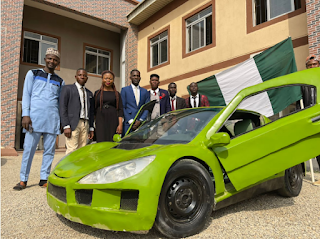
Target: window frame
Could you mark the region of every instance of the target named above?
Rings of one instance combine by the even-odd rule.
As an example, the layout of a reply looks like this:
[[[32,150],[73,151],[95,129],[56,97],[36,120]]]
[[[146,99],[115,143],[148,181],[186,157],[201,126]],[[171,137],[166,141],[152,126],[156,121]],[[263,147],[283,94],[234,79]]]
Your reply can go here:
[[[216,37],[215,16],[215,0],[211,0],[211,1],[198,8],[193,11],[182,17],[182,58],[185,58],[189,56],[193,55],[211,48],[216,46]],[[196,49],[192,51],[188,52],[187,45],[187,25],[186,21],[190,18],[211,6],[212,8],[211,14],[212,18],[212,43]],[[198,19],[199,21],[200,23],[200,19]]]
[[[156,36],[151,39],[150,40],[150,65],[153,67],[155,67],[162,64],[166,63],[168,60],[168,34],[167,30]],[[167,41],[167,53],[166,51],[167,56],[167,60],[163,62],[161,62],[162,51],[161,50],[160,44],[165,41]],[[151,64],[153,63],[153,55],[154,51],[153,50],[153,46],[154,46],[157,45],[158,47],[158,64],[156,65]],[[153,43],[152,44],[152,40],[159,36],[159,37],[160,38]],[[167,31],[167,35],[161,38],[160,37],[160,36]]]
[[[97,57],[100,56],[104,57],[107,56],[106,55],[96,52],[98,53],[91,52],[86,50],[86,46],[87,47],[93,48],[97,50],[105,51],[109,52],[109,56],[107,57],[109,60],[109,68],[108,70],[112,71],[113,65],[113,50],[98,46],[93,45],[86,43],[84,43],[83,46],[83,68],[86,69],[86,53],[90,54],[88,55],[93,55]],[[91,76],[97,77],[101,77],[101,74],[88,72],[88,75]],[[97,71],[98,69],[98,60],[97,62]]]
[[[187,23],[188,19],[192,18],[193,16],[198,15],[203,11],[204,11],[209,8],[210,8],[210,6],[209,6],[196,14],[186,19],[186,44],[187,42],[186,49],[187,53],[189,53],[197,50],[206,46],[207,46],[206,42],[207,38],[206,31],[206,19],[211,16],[212,16],[212,8],[211,8],[211,12],[201,17],[199,16],[200,17],[196,20],[190,23]],[[193,26],[194,26],[200,23],[201,22],[203,22],[204,30],[204,37],[203,41],[204,45],[192,50],[193,49],[189,50],[189,48],[192,48],[193,44],[193,33],[194,35]],[[201,33],[199,33],[199,44],[201,44]],[[190,31],[191,37],[188,36],[189,29],[190,27]],[[190,39],[190,43],[189,41],[189,37]]]
[[[38,64],[26,62],[23,61],[24,53],[24,39],[36,40],[37,41],[46,43],[46,41],[35,39],[31,37],[26,37],[25,39],[25,32],[28,32],[38,34],[42,36],[45,36],[57,39],[58,43],[56,43],[58,51],[60,52],[60,56],[61,54],[61,37],[47,33],[42,32],[26,28],[23,28],[22,30],[21,39],[20,58],[20,64],[24,65],[33,66],[39,68],[43,68],[45,65]],[[38,63],[41,61],[41,44],[39,44]],[[55,70],[60,71],[60,68],[61,60],[60,63],[56,68]],[[47,42],[53,44],[55,43],[49,42]]]
[[[147,72],[160,68],[166,66],[170,64],[170,25],[168,25],[155,33],[151,35],[147,38]],[[151,40],[156,37],[167,31],[167,33],[168,33],[166,38],[167,40],[167,61],[159,64],[155,66],[152,66],[152,51],[151,49],[152,45],[155,45],[155,43],[151,44]],[[156,41],[159,43],[161,42],[161,39],[158,40],[160,41]],[[160,58],[160,54],[158,57]]]
[[[247,30],[247,34],[261,29],[277,23],[288,19],[304,13],[306,12],[306,3],[304,0],[300,0],[300,2],[301,8],[298,9],[288,13],[282,15],[257,25],[255,23],[255,15],[254,4],[254,0],[246,0]]]

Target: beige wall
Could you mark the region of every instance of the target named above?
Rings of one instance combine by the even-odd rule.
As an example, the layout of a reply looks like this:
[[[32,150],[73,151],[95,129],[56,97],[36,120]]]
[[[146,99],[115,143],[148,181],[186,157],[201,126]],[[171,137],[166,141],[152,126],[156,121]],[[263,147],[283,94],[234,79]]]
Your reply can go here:
[[[86,43],[97,46],[113,50],[112,69],[116,76],[115,83],[119,92],[120,90],[120,34],[100,28],[68,18],[34,8],[24,5],[23,23],[23,27],[28,29],[59,36],[61,39],[61,61],[60,70],[55,72],[62,78],[63,78],[66,84],[73,84],[75,80],[74,76],[77,68],[84,67],[83,56],[83,44]],[[20,64],[19,73],[18,95],[18,99],[21,100],[23,87],[24,78],[28,70],[36,68],[38,67]],[[90,76],[86,85],[88,89],[93,92],[99,89],[101,85],[101,77],[97,75],[98,76]],[[64,146],[64,137],[60,136],[59,146]],[[16,141],[20,138],[16,137]],[[17,126],[17,131],[19,130]]]
[[[155,73],[159,74],[162,81],[193,71],[238,57],[256,52],[271,46],[285,39],[289,36],[295,39],[307,36],[306,12],[292,18],[285,20],[261,29],[248,34],[246,28],[247,24],[246,1],[223,0],[216,0],[216,27],[215,31],[216,35],[216,46],[209,49],[182,59],[182,17],[211,1],[206,1],[190,0],[150,25],[139,32],[138,51],[138,68],[141,72],[142,78],[140,86],[148,86],[150,74]],[[170,64],[155,70],[147,72],[147,38],[164,27],[170,25]],[[182,96],[188,94],[186,86],[192,82],[201,80],[223,70],[219,70],[210,72],[190,78],[182,80],[176,82],[178,86],[178,95]],[[308,45],[295,48],[296,61],[299,70],[304,69],[304,63],[305,59],[308,54]],[[167,89],[167,84],[160,87]]]

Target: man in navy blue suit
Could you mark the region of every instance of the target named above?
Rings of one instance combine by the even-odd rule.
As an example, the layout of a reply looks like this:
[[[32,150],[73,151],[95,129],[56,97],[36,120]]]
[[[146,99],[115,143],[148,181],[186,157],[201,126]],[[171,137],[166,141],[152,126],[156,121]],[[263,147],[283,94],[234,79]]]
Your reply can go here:
[[[160,83],[159,77],[160,76],[156,74],[152,74],[150,77],[150,82],[151,90],[149,91],[150,93],[150,100],[157,100],[158,103],[155,104],[153,111],[151,115],[151,119],[157,118],[157,117],[170,111],[171,111],[170,103],[169,98],[169,94],[167,90],[161,89],[158,87]]]
[[[149,94],[147,90],[139,86],[139,83],[141,79],[139,70],[135,69],[130,72],[131,85],[122,88],[121,92],[121,96],[123,105],[124,117],[124,128],[123,135],[126,133],[130,125],[133,121],[137,113],[141,107],[143,105],[149,102],[150,100]],[[146,112],[143,112],[138,121],[137,119],[136,121],[132,127],[132,131],[138,128],[142,121],[146,120],[146,119],[148,115],[148,111],[144,111]]]

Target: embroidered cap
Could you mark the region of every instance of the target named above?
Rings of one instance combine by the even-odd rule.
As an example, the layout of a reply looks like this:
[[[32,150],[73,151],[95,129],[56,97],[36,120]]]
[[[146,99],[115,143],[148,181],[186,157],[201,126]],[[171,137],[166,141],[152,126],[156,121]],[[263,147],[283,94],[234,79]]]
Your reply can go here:
[[[46,51],[46,55],[51,54],[51,55],[55,55],[56,56],[60,59],[60,55],[59,51],[53,48],[48,48]]]
[[[316,56],[317,55],[311,55],[307,57],[306,60],[306,65],[310,60],[314,60],[319,62],[319,61]]]

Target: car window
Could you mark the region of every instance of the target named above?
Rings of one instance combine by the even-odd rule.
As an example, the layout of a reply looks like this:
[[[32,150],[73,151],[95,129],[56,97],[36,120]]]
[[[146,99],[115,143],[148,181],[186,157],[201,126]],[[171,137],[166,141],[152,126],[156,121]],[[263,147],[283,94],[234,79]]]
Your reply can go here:
[[[139,143],[164,144],[187,143],[194,139],[212,119],[216,115],[223,109],[221,108],[197,108],[195,109],[189,109],[180,111],[176,111],[165,114],[145,124],[137,130],[123,138],[120,143]]]
[[[225,132],[229,134],[230,138],[233,138],[250,131],[262,125],[264,125],[264,121],[263,117],[259,114],[252,112],[237,110],[232,115],[225,123],[219,131],[220,132]]]
[[[266,90],[247,97],[238,105],[237,109],[223,125],[219,132],[226,132],[233,138],[243,134],[249,132],[266,124],[292,114],[294,114],[300,111],[311,107],[316,104],[316,87],[311,85],[290,85],[286,86],[283,86]],[[271,120],[264,123],[264,116],[269,118]],[[256,113],[250,112],[251,111],[255,111]]]

